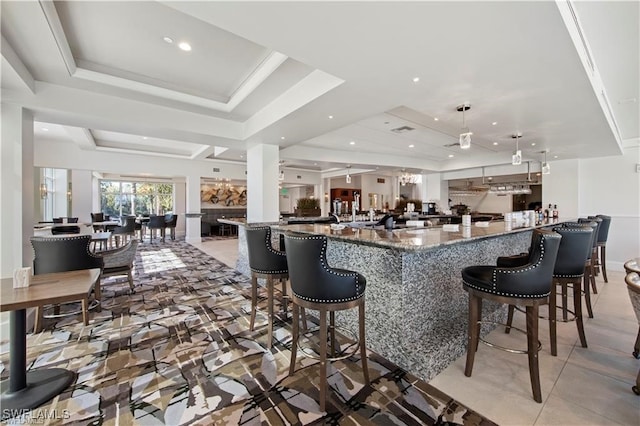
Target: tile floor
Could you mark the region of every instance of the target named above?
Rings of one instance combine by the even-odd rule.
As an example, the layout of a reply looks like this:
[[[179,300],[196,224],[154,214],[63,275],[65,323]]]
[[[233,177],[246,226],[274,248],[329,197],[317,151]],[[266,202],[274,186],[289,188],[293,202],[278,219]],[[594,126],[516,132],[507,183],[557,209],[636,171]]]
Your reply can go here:
[[[470,378],[464,376],[465,356],[458,359],[429,383],[499,424],[508,425],[640,425],[640,398],[631,391],[640,366],[640,362],[631,355],[638,330],[638,324],[631,306],[622,271],[608,271],[609,283],[605,284],[601,276],[597,277],[599,294],[592,296],[594,318],[585,320],[585,331],[589,348],[581,348],[574,323],[558,323],[558,357],[551,357],[549,350],[547,321],[539,321],[542,348],[540,355],[541,382],[543,403],[539,404],[532,400],[526,355],[512,354],[481,345],[476,356],[473,374]],[[202,242],[197,247],[233,268],[237,255],[237,239]],[[505,334],[499,327],[486,339],[504,346],[526,348],[526,341],[520,333]],[[524,314],[516,313],[514,325],[524,329]]]

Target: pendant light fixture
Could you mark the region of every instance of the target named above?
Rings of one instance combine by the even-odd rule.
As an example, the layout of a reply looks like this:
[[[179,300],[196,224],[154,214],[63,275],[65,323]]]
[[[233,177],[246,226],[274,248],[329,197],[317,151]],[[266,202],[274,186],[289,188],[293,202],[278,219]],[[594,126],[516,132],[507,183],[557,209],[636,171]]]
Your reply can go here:
[[[516,148],[514,153],[512,156],[512,165],[520,165],[522,162],[522,153],[520,149],[519,151],[519,138],[523,135],[519,132],[517,132],[511,137],[516,139]]]
[[[545,150],[544,152],[543,150],[544,157],[544,161],[541,166],[541,173],[544,174],[550,174],[550,166],[548,162],[547,161],[547,150]]]
[[[459,136],[459,144],[461,149],[469,149],[471,145],[471,136],[473,133],[469,131],[469,127],[466,127],[465,120],[465,112],[471,108],[469,103],[465,103],[458,106],[456,111],[462,112],[462,127],[461,132]]]
[[[350,170],[351,166],[349,164],[347,167],[347,172],[346,177],[345,179],[347,184],[350,184],[352,180],[351,179]]]

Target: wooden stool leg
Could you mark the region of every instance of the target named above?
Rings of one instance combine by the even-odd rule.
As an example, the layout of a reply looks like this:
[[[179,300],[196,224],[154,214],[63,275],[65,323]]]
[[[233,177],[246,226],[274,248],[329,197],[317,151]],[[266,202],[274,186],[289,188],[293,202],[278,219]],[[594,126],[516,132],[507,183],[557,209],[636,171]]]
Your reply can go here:
[[[471,293],[469,295],[469,305],[468,328],[468,335],[467,354],[465,370],[465,376],[470,377],[472,373],[473,366],[478,340],[478,328],[477,323],[479,318],[478,305],[478,301],[479,297]]]
[[[365,383],[368,386],[370,382],[368,367],[367,356],[366,352],[365,331],[365,312],[364,299],[358,309],[359,313],[359,331],[360,349],[360,353]]]
[[[592,253],[591,266],[590,264],[591,271],[590,275],[592,290],[594,294],[598,294],[595,277],[596,275],[596,271],[595,264],[596,260],[597,253],[594,256]]]
[[[251,294],[252,299],[251,300],[251,307],[250,326],[250,330],[253,331],[254,329],[255,321],[257,306],[257,288],[258,286],[257,281],[257,277],[252,273],[251,283],[252,287]]]
[[[586,267],[583,280],[583,290],[584,292],[586,305],[589,318],[594,318],[593,314],[591,302],[590,291],[590,282],[589,284],[590,276],[590,269]]]
[[[83,322],[85,326],[88,326],[89,325],[88,316],[88,298],[86,297],[84,298],[83,298],[81,302],[82,306],[82,312]]]
[[[268,300],[268,339],[267,348],[272,348],[273,332],[273,325],[274,305],[273,307],[274,301],[274,284],[273,280],[270,276],[267,280]]]
[[[556,291],[556,287],[555,282],[552,286],[551,291],[549,295],[549,303],[548,307],[549,313],[548,318],[549,316],[550,344],[550,350],[552,356],[557,356],[557,326],[556,315],[557,317],[556,302],[557,296]],[[563,313],[566,314],[566,294],[567,288],[566,283],[561,283],[562,288],[563,308]]]
[[[330,322],[329,329],[330,333],[331,357],[335,357],[335,349],[336,345],[335,334],[335,313],[334,311],[330,311]]]
[[[515,308],[513,305],[509,305],[508,308],[507,326],[505,328],[505,334],[509,334],[511,329]]]
[[[529,368],[531,383],[534,399],[538,403],[542,402],[539,374],[538,351],[538,302],[534,302],[533,306],[527,306],[526,309],[527,335],[527,347],[529,362]]]
[[[292,343],[290,360],[289,375],[293,375],[295,369],[295,365],[297,354],[297,346],[299,335],[299,310],[298,305],[292,302],[293,320]]]
[[[302,323],[304,332],[305,331],[309,330],[308,329],[307,321],[305,308],[301,308],[302,318]]]
[[[320,354],[320,368],[319,377],[320,381],[319,385],[320,389],[320,410],[325,412],[327,391],[327,337],[327,311],[324,309],[320,309],[319,314],[320,318],[320,333],[319,340],[320,346],[319,350]]]
[[[36,309],[34,327],[34,333],[38,333],[42,330],[43,320],[43,307],[39,306]]]
[[[587,346],[586,338],[584,330],[582,314],[582,310],[581,285],[580,281],[575,282],[577,283],[573,283],[574,307],[576,318],[576,323],[579,336],[582,347],[586,348]]]
[[[479,343],[480,341],[479,337],[481,329],[481,325],[480,322],[482,319],[482,305],[483,303],[482,298],[477,296],[476,298],[477,310],[476,332],[476,337],[475,350],[477,353]]]
[[[284,319],[286,322],[287,316],[287,307],[288,303],[287,290],[287,281],[289,280],[284,279],[280,279],[282,285],[281,302],[281,308]]]
[[[608,283],[608,281],[606,269],[606,246],[604,245],[600,247],[601,257],[601,266],[603,277],[605,283]]]
[[[567,309],[568,303],[568,287],[567,285],[565,282],[561,283],[562,291],[562,311],[563,321],[567,322],[568,318],[568,313]]]
[[[94,296],[97,303],[96,310],[96,312],[101,312],[102,309],[101,304],[101,285],[100,278],[98,278],[98,279],[94,285]]]

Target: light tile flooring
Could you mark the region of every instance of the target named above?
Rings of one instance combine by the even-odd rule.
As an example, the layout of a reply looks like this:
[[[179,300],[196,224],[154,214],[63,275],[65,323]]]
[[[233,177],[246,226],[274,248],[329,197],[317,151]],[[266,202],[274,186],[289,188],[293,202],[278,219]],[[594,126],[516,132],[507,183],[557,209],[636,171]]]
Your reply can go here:
[[[481,344],[476,355],[473,375],[469,378],[464,376],[465,356],[460,358],[432,380],[432,384],[464,404],[502,425],[607,425],[611,424],[640,425],[640,396],[636,396],[631,390],[640,366],[640,362],[631,355],[638,327],[621,271],[608,271],[609,283],[605,284],[601,275],[597,279],[599,293],[592,296],[595,318],[585,320],[585,331],[589,348],[581,348],[574,322],[558,324],[558,357],[552,357],[549,352],[548,335],[548,324],[544,319],[539,322],[542,349],[539,356],[543,404],[537,404],[532,397],[526,355],[513,354],[494,349]],[[203,242],[196,247],[234,268],[237,255],[237,239]],[[486,340],[505,346],[524,348],[527,344],[523,334],[513,332],[507,336],[500,327],[490,334]],[[524,314],[516,312],[515,326],[525,329]]]

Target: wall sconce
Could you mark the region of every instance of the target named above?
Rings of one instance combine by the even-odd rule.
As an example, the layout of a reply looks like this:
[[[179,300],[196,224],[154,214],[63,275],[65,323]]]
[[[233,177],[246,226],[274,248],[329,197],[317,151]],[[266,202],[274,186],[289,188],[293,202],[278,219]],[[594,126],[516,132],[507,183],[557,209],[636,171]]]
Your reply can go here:
[[[41,183],[40,186],[40,195],[42,199],[43,199],[47,198],[48,194],[48,190],[46,185],[45,183]]]

